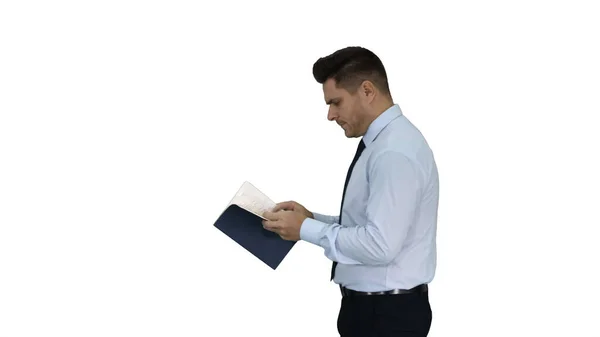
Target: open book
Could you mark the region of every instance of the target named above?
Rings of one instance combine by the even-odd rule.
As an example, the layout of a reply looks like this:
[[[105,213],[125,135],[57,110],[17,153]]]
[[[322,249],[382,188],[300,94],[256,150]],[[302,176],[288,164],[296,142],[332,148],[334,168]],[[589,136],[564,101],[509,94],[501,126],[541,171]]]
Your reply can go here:
[[[262,222],[264,218],[262,215],[265,211],[269,211],[277,204],[250,183],[246,181],[242,185],[213,225],[230,238],[271,268],[275,270],[296,243],[296,242],[282,239],[279,235],[264,228]]]
[[[276,204],[262,192],[253,185],[247,181],[245,181],[230,202],[228,206],[234,204],[264,219],[266,219],[261,215],[266,211],[271,211]]]

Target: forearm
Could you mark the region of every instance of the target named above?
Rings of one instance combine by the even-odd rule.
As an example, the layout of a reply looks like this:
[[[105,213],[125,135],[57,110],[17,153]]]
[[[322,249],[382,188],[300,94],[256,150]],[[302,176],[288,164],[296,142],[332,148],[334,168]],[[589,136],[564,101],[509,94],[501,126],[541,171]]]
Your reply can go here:
[[[395,250],[390,242],[386,241],[384,236],[376,226],[370,225],[351,227],[345,227],[336,223],[330,224],[310,218],[305,220],[301,228],[300,236],[302,240],[315,244],[323,248],[326,255],[330,260],[345,264],[362,264],[375,265],[388,263],[391,258],[394,254]]]
[[[339,222],[339,216],[334,216],[322,214],[320,213],[312,212],[314,219],[320,222],[322,222],[326,224],[334,224]]]

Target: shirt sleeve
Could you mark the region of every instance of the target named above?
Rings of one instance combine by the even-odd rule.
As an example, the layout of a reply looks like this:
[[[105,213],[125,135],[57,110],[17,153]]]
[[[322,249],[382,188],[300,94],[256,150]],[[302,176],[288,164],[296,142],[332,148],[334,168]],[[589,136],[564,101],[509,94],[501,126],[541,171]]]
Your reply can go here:
[[[300,230],[300,239],[324,248],[325,254],[329,259],[344,264],[366,264],[370,265],[387,264],[395,257],[402,247],[408,230],[413,222],[420,193],[420,185],[416,167],[403,153],[388,151],[376,157],[368,172],[370,192],[366,207],[366,223],[350,227],[342,226],[338,223],[327,223],[327,219],[318,217],[305,219]]]
[[[339,216],[334,216],[322,214],[320,213],[312,212],[315,220],[318,221],[322,222],[326,224],[333,224],[339,222]]]

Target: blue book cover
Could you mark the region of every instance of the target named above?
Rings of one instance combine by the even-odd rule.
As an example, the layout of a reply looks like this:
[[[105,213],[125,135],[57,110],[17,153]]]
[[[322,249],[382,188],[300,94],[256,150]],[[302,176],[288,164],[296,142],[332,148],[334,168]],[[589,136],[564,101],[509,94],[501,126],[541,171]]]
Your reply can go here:
[[[274,270],[276,269],[296,243],[296,241],[290,241],[282,239],[279,235],[263,228],[262,221],[264,218],[262,216],[263,212],[271,210],[276,204],[249,182],[244,182],[236,194],[225,209],[220,215],[214,224],[215,227],[250,253]]]

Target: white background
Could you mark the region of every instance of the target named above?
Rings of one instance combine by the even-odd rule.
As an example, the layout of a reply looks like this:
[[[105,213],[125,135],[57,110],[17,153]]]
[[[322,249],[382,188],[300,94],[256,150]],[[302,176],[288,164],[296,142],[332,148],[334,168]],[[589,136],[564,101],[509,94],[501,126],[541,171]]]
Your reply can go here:
[[[599,14],[592,1],[510,1],[366,2],[328,1],[320,4],[277,2],[117,1],[2,1],[0,15],[0,336],[335,336],[340,291],[329,280],[330,263],[320,248],[301,241],[274,272],[213,227],[213,222],[245,179],[277,201],[295,199],[314,211],[330,214],[338,212],[344,178],[358,139],[346,139],[341,128],[327,121],[321,87],[312,78],[312,64],[318,58],[349,45],[361,45],[379,54],[387,68],[394,98],[405,114],[425,135],[436,155],[441,179],[438,242],[439,265],[430,295],[434,316],[430,336],[600,336],[597,320],[600,311],[598,227],[598,123],[600,83]]]

